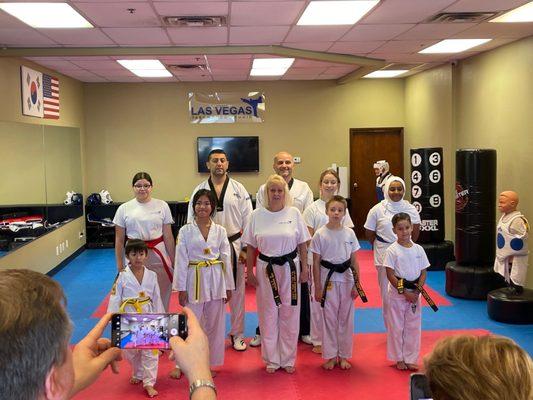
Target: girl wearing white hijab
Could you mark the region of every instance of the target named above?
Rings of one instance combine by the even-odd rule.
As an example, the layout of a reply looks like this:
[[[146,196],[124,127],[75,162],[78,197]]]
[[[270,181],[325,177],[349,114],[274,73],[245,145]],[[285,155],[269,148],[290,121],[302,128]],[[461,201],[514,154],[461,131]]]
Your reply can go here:
[[[395,176],[390,176],[387,181],[384,187],[384,193],[385,199],[374,206],[369,212],[364,226],[367,240],[369,240],[373,246],[374,256],[374,263],[378,273],[378,282],[380,290],[385,327],[387,328],[386,311],[386,302],[388,286],[388,281],[386,273],[386,269],[383,265],[386,251],[389,246],[397,240],[397,235],[393,232],[392,217],[396,214],[402,212],[409,214],[413,225],[412,241],[415,242],[418,238],[421,220],[416,208],[406,200],[404,200],[405,190],[405,183],[402,178]]]

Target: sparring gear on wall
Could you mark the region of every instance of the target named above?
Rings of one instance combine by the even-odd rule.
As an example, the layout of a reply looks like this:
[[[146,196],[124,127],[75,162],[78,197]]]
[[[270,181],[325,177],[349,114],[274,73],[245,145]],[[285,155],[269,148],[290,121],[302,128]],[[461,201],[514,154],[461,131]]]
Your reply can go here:
[[[113,203],[113,201],[110,194],[108,190],[102,189],[99,194],[101,199],[101,203],[104,204],[109,204]]]
[[[87,204],[92,205],[98,205],[102,204],[101,195],[98,193],[93,193],[87,197]]]

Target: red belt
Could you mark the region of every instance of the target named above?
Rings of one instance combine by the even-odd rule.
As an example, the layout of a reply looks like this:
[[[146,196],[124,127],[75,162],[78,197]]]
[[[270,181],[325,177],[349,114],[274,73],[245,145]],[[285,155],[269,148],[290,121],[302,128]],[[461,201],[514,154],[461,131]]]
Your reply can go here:
[[[165,258],[161,252],[156,246],[160,243],[164,241],[162,235],[161,237],[151,240],[144,241],[149,249],[153,250],[155,254],[157,254],[161,260],[165,271],[171,283],[173,280],[173,275],[171,270],[165,259]]]

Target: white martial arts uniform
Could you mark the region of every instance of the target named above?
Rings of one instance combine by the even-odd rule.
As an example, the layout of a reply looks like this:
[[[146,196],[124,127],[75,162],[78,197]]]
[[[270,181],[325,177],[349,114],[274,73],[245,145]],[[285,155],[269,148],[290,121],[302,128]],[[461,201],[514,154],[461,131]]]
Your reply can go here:
[[[387,318],[386,305],[388,286],[388,281],[385,268],[383,264],[386,250],[393,243],[397,241],[397,235],[393,232],[392,217],[396,214],[402,212],[406,213],[410,216],[412,225],[421,223],[420,217],[415,207],[407,201],[403,199],[397,202],[393,202],[390,198],[388,194],[390,184],[395,181],[400,181],[405,189],[405,183],[401,178],[394,176],[387,179],[384,189],[385,199],[376,205],[369,211],[364,227],[369,230],[375,232],[376,236],[373,245],[374,263],[378,273],[378,281],[382,302],[383,316],[386,329],[387,327]]]
[[[220,225],[212,223],[209,231],[207,240],[205,240],[198,226],[194,222],[184,225],[179,231],[176,249],[176,256],[175,260],[176,272],[174,276],[173,289],[180,291],[186,291],[188,296],[188,306],[196,315],[209,340],[210,356],[210,366],[218,366],[224,363],[225,314],[224,301],[227,290],[234,290],[234,284],[231,264],[230,245],[227,238],[226,230]],[[188,264],[208,260],[221,260],[223,264],[218,263],[210,266],[194,267]]]
[[[243,231],[248,223],[253,209],[249,194],[241,183],[228,177],[229,181],[225,192],[222,199],[223,209],[217,211],[213,217],[214,222],[224,227],[227,231],[228,237]],[[234,336],[243,337],[244,333],[245,303],[245,264],[237,262],[237,273],[234,277],[235,281],[235,289],[229,302],[231,319],[231,324],[230,335]],[[196,187],[191,195],[188,210],[188,217],[187,222],[193,222],[193,209],[192,200],[196,192],[201,189],[206,189],[210,190],[209,180],[205,180]],[[238,261],[239,254],[242,248],[240,238],[229,244],[233,246]]]
[[[323,323],[322,316],[322,309],[319,302],[313,301],[314,297],[314,282],[312,269],[313,261],[312,251],[309,248],[308,255],[308,265],[310,265],[310,300],[311,319],[310,332],[311,340],[314,346],[319,346],[322,342],[322,327]],[[308,227],[312,229],[315,232],[327,223],[329,218],[326,214],[325,201],[321,199],[317,199],[303,211],[303,217]],[[354,225],[349,213],[349,209],[346,209],[346,214],[343,218],[342,225],[352,229]]]
[[[527,221],[520,211],[514,211],[501,217],[498,223],[497,230],[497,238],[496,255],[494,265],[494,270],[505,278],[507,283],[512,283],[519,286],[525,286],[528,264],[528,257],[529,253],[528,246],[528,240],[529,225]]]
[[[353,272],[349,269],[342,273],[333,273],[329,282],[325,304],[323,309],[320,306],[320,299],[314,302],[323,310],[322,344],[322,357],[329,360],[336,357],[347,358],[352,357],[352,340],[354,325],[353,301],[351,294],[354,286]],[[315,231],[310,248],[312,252],[320,255],[322,260],[328,261],[334,264],[340,264],[351,259],[352,254],[359,250],[360,246],[353,230],[344,226],[338,230],[332,230],[324,226]],[[323,290],[329,272],[327,268],[320,266],[320,278]]]
[[[302,214],[306,208],[312,204],[313,200],[313,193],[307,183],[294,178],[292,178],[292,184],[289,184],[289,190],[293,201],[292,205],[298,209]],[[260,186],[260,187],[256,195],[256,208],[265,208],[265,201],[264,192],[265,184]]]
[[[388,316],[387,339],[387,356],[389,360],[397,362],[402,361],[408,364],[416,364],[419,356],[421,336],[421,303],[419,295],[414,311],[410,302],[406,300],[404,295],[398,293],[397,289],[389,283],[388,288],[388,305],[387,310]],[[395,242],[387,249],[384,261],[384,267],[394,269],[395,276],[409,281],[413,281],[419,278],[421,271],[429,267],[429,261],[422,247],[416,243],[412,243],[412,247],[407,248]]]
[[[144,241],[151,241],[163,237],[163,226],[174,222],[168,205],[165,201],[152,198],[148,203],[141,203],[134,199],[120,205],[113,220],[114,224],[125,229],[127,238],[136,239],[140,239]],[[146,267],[157,274],[162,300],[166,310],[168,310],[170,300],[173,271],[172,262],[166,250],[164,240],[156,245],[154,249],[149,250],[146,262]]]
[[[119,274],[113,287],[109,301],[107,312],[118,313],[124,301],[132,299],[141,299],[150,298],[150,302],[142,305],[142,313],[157,313],[166,312],[161,298],[158,283],[158,278],[155,272],[145,268],[141,284],[137,279],[128,266]],[[143,386],[154,386],[156,382],[158,366],[158,354],[154,354],[153,350],[137,350],[127,349],[122,351],[132,366],[132,376],[137,379],[143,381]],[[136,344],[140,345],[147,344],[144,331],[139,330],[133,333]],[[123,312],[135,312],[137,311],[128,305]]]
[[[297,283],[298,293],[298,306],[291,306],[291,277],[289,263],[285,263],[283,266],[273,265],[282,304],[277,308],[266,272],[268,263],[257,258],[256,273],[258,284],[256,291],[257,303],[261,336],[261,350],[263,359],[269,368],[291,367],[295,366],[299,328],[300,306],[300,285]],[[294,207],[289,207],[277,212],[272,212],[264,208],[254,210],[249,224],[246,228],[243,235],[243,242],[257,249],[266,256],[271,257],[283,256],[292,252],[301,244],[310,240],[310,235],[299,210]],[[299,280],[299,256],[293,260],[296,266],[297,278]]]

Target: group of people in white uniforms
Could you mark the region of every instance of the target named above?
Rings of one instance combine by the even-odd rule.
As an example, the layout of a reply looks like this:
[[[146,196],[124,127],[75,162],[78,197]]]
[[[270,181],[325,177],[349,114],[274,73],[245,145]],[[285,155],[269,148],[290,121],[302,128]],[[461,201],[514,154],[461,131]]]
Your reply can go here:
[[[156,329],[155,325],[147,325],[149,326],[141,325],[133,325],[131,331],[132,336],[131,341],[135,347],[140,346],[146,346],[157,345],[161,344],[160,333]]]

